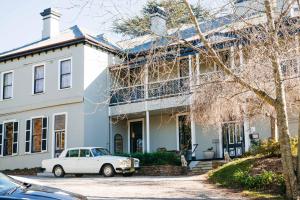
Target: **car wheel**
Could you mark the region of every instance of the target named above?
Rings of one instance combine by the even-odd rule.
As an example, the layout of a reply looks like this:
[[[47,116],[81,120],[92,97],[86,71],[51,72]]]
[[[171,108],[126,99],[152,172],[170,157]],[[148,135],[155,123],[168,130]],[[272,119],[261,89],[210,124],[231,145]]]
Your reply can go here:
[[[65,173],[62,167],[58,165],[57,167],[56,165],[53,171],[54,176],[57,177],[64,177]]]
[[[133,176],[134,173],[124,173],[123,176],[125,177],[129,177]]]
[[[82,177],[84,175],[82,174],[75,174],[75,177]]]
[[[102,169],[102,173],[104,177],[113,177],[115,172],[114,173],[114,169],[112,165],[106,164],[108,165],[105,165]]]

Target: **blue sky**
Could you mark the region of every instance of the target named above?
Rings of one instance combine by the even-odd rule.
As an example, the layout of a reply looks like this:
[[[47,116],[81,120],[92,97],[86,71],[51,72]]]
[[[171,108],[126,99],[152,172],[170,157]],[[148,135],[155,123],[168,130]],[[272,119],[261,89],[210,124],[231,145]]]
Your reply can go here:
[[[121,40],[120,36],[112,33],[111,29],[112,23],[115,19],[120,18],[128,17],[139,14],[142,7],[147,0],[1,0],[0,7],[0,23],[1,27],[0,36],[0,52],[6,51],[37,40],[41,39],[42,21],[40,14],[45,8],[52,7],[57,9],[62,13],[60,29],[63,30],[75,25],[79,25],[87,29],[96,34],[105,33],[106,37],[110,38],[114,41]],[[216,0],[204,0],[204,6],[214,6]],[[197,2],[197,0],[191,0],[191,2]]]

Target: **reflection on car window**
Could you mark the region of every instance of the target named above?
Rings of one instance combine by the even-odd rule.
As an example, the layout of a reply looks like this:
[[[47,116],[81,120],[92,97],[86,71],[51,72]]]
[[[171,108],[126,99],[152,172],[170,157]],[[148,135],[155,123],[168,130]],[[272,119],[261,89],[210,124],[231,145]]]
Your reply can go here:
[[[80,151],[80,155],[78,156],[83,157],[92,157],[89,149],[81,149]]]
[[[100,156],[107,155],[111,155],[109,151],[107,149],[99,148],[94,148],[91,150],[93,154],[95,157]]]
[[[19,185],[6,176],[0,173],[0,193],[1,195],[6,193],[8,191],[18,186]]]
[[[77,149],[73,149],[75,150],[69,150],[66,156],[67,157],[78,157],[79,155],[79,150]]]

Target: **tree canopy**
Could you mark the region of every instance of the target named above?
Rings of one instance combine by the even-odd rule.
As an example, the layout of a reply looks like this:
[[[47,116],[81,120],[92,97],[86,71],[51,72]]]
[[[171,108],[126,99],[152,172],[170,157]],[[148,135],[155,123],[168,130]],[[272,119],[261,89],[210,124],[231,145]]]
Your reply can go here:
[[[113,30],[117,33],[127,36],[133,37],[140,36],[150,33],[150,14],[152,9],[157,6],[164,8],[167,16],[167,28],[175,28],[183,24],[190,23],[190,17],[188,12],[185,6],[181,0],[164,0],[160,1],[154,0],[149,0],[143,8],[141,16],[135,16],[131,18],[125,19],[120,19],[116,21],[113,26]],[[193,11],[198,20],[202,21],[208,17],[209,12],[198,4],[192,6]]]

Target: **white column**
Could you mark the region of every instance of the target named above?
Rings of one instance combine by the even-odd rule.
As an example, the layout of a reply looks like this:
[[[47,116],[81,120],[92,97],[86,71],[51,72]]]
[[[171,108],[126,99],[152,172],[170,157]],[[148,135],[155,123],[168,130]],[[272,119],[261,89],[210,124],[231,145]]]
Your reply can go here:
[[[244,58],[242,45],[239,45],[239,52],[240,66],[242,67],[244,62]]]
[[[235,59],[234,52],[234,46],[231,46],[230,49],[229,55],[230,53],[229,58],[230,56],[230,67],[233,68],[235,67],[235,63],[234,60]]]
[[[196,71],[197,81],[197,85],[199,88],[200,80],[200,59],[199,61],[200,57],[199,54],[196,54]]]
[[[145,99],[148,99],[148,87],[149,81],[148,74],[149,76],[148,64],[145,65],[144,78],[144,95]]]
[[[146,153],[147,151],[149,154],[150,150],[150,123],[149,116],[149,112],[147,109],[146,114],[146,141],[147,149]]]
[[[191,116],[192,114],[191,119],[191,137],[192,147],[192,151],[194,150],[196,142],[196,124],[192,113]],[[192,154],[192,158],[196,158],[196,154],[194,151]]]

